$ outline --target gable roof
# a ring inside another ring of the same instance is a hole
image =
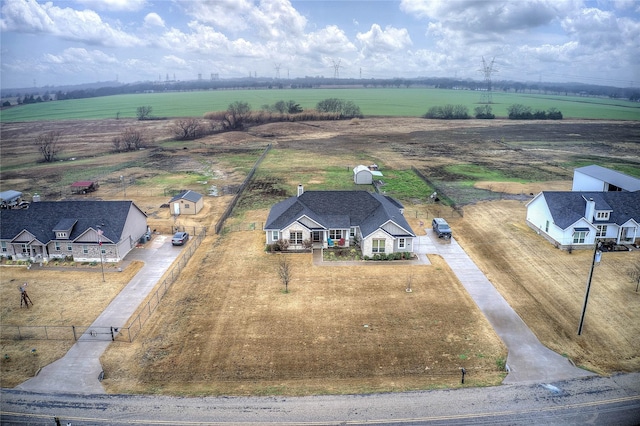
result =
[[[631,218],[640,223],[640,192],[589,192],[567,191],[542,191],[544,197],[554,222],[560,228],[565,229],[580,219],[584,218],[587,200],[592,198],[595,203],[595,210],[610,211],[610,219],[601,223],[614,223],[620,225],[626,222]]]
[[[363,191],[307,191],[297,197],[291,197],[273,206],[267,219],[264,229],[283,229],[301,217],[306,216],[322,225],[326,229],[344,229],[354,226],[359,226],[363,235],[368,235],[386,223],[392,221],[408,232],[407,236],[416,236],[401,212],[402,205],[397,201],[385,195]]]
[[[95,181],[76,181],[78,182],[74,182],[71,186],[73,188],[85,188],[90,187],[93,185],[95,185]]]
[[[640,179],[630,176],[620,172],[596,165],[587,166],[575,169],[574,172],[579,172],[583,174],[597,179],[607,183],[615,185],[617,187],[631,192],[640,191]]]
[[[89,229],[102,229],[104,238],[116,243],[120,240],[131,206],[138,208],[132,201],[61,201],[57,202],[32,202],[28,209],[10,210],[0,210],[0,239],[10,240],[24,230],[29,231],[38,240],[45,243],[55,239],[55,230],[71,224],[76,221],[68,240],[74,240]]]
[[[184,199],[195,203],[201,199],[204,196],[196,192],[190,190],[186,190],[178,194],[172,198],[171,197],[170,203],[181,199]]]

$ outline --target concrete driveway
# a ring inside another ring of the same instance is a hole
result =
[[[425,229],[427,235],[419,236],[413,251],[420,254],[437,254],[443,257],[499,336],[508,348],[507,367],[509,373],[502,383],[545,383],[595,375],[574,366],[565,358],[542,345],[539,340],[454,239],[448,240],[438,239],[431,229]]]
[[[43,368],[38,375],[17,386],[16,389],[37,392],[44,392],[98,394],[105,392],[98,378],[102,370],[99,358],[112,341],[94,340],[86,333],[81,336],[64,357]],[[98,317],[91,326],[96,328],[125,327],[128,320],[180,253],[182,249],[171,246],[171,236],[157,235],[142,248],[136,248],[127,255],[124,261],[140,260],[144,262],[144,266]]]

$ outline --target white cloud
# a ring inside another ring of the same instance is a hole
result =
[[[356,37],[361,44],[363,52],[370,54],[382,51],[384,52],[405,51],[412,43],[409,33],[406,29],[399,29],[388,26],[383,30],[378,24],[373,24],[368,32],[364,33],[358,33]]]
[[[418,17],[440,22],[444,27],[465,32],[485,32],[506,33],[512,31],[529,29],[545,25],[562,16],[575,7],[579,0],[523,0],[515,2],[508,0],[487,0],[483,1],[469,0],[450,1],[446,0],[401,0],[400,9],[406,13]]]
[[[51,3],[39,4],[34,1],[24,0],[7,0],[2,7],[3,18],[0,22],[0,30],[5,31],[11,31],[27,33],[47,33],[63,39],[77,41],[89,44],[124,47],[135,46],[142,44],[139,39],[121,30],[112,28],[108,23],[103,22],[101,18],[96,12],[89,10],[80,11],[68,8],[59,8]]]
[[[45,54],[45,61],[54,64],[83,64],[87,65],[94,64],[112,64],[117,63],[117,59],[114,57],[106,54],[99,50],[87,50],[83,48],[67,48],[60,55],[50,54]]]
[[[153,12],[149,13],[145,16],[144,21],[145,25],[150,27],[153,26],[161,27],[165,27],[165,22],[157,13]]]
[[[256,4],[247,0],[219,0],[212,2],[195,2],[187,0],[179,3],[185,7],[187,14],[200,22],[212,25],[221,30],[228,30],[237,33],[248,30],[264,39],[272,39],[288,37],[302,34],[307,23],[306,18],[299,14],[288,0],[262,0]]]
[[[94,8],[98,10],[117,11],[137,11],[143,8],[146,4],[146,0],[75,0],[79,3],[89,7]]]

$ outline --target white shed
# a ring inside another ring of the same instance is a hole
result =
[[[354,177],[354,184],[372,184],[373,180],[373,176],[369,168],[363,165],[359,165],[353,169]]]

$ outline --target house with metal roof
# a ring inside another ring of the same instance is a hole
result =
[[[20,201],[22,196],[22,192],[17,191],[13,190],[8,190],[0,192],[0,208],[9,208],[17,205]]]
[[[631,192],[640,191],[640,179],[625,174],[620,172],[596,165],[591,165],[575,169],[573,179],[572,191],[627,191]]]
[[[189,214],[197,214],[204,206],[204,199],[202,194],[189,190],[185,190],[176,195],[169,201],[170,209],[172,215]]]
[[[640,237],[640,191],[632,192],[624,191],[606,192],[558,191],[543,191],[534,197],[527,205],[527,224],[559,248],[575,248],[592,246],[598,241],[604,242],[608,241],[619,245],[624,244],[635,244]]]
[[[58,202],[33,202],[28,209],[0,210],[0,256],[35,262],[46,261],[57,258],[72,258],[77,262],[120,262],[147,232],[147,216],[131,201],[60,201]]]
[[[404,208],[399,202],[385,195],[363,191],[306,191],[299,185],[297,196],[291,197],[274,205],[271,209],[264,227],[267,244],[273,244],[280,240],[288,240],[288,250],[298,250],[303,248],[306,241],[316,247],[328,247],[336,245],[346,247],[358,245],[364,255],[371,256],[376,254],[400,252],[413,252],[415,235],[403,214]]]

